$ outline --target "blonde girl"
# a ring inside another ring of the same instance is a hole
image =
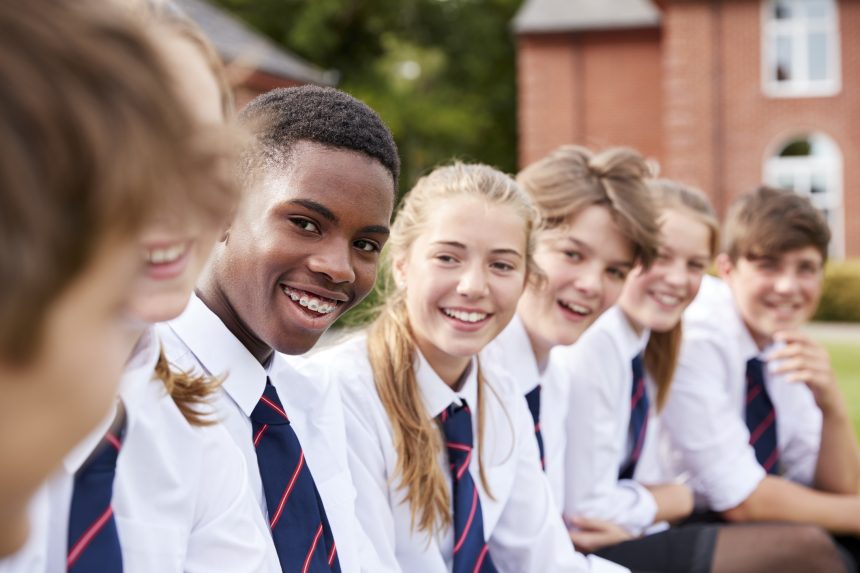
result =
[[[527,195],[514,180],[487,166],[457,164],[438,168],[420,180],[406,198],[393,226],[388,253],[393,291],[366,335],[316,356],[312,362],[326,368],[342,387],[352,473],[356,484],[358,517],[388,570],[416,572],[515,571],[589,571],[589,560],[574,552],[551,500],[550,488],[540,467],[530,414],[515,382],[497,365],[478,359],[479,352],[508,324],[532,270],[532,231],[538,217]]]

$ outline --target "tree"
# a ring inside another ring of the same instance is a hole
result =
[[[422,173],[453,158],[488,163],[508,172],[516,170],[516,101],[514,40],[509,25],[522,0],[217,0],[221,5],[286,48],[322,67],[340,71],[340,88],[369,103],[390,126],[399,145],[403,168],[401,190],[408,189]]]

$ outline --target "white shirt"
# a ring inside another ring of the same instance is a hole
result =
[[[165,352],[171,361],[181,368],[226,377],[215,399],[217,414],[232,439],[244,455],[250,487],[259,507],[261,518],[268,514],[252,436],[251,414],[262,396],[268,376],[275,388],[297,436],[324,506],[337,547],[339,562],[344,573],[373,569],[373,558],[361,541],[363,535],[357,524],[354,505],[355,493],[347,460],[345,431],[340,397],[337,387],[322,379],[315,379],[302,375],[276,352],[267,371],[209,308],[197,296],[192,296],[189,306],[179,318],[158,327],[164,341]],[[273,553],[274,545],[269,535],[269,544]]]
[[[551,471],[564,471],[564,514],[573,516],[580,515],[614,522],[636,535],[640,535],[654,522],[657,506],[652,494],[636,480],[618,478],[619,473],[628,460],[634,446],[629,435],[631,394],[633,385],[632,360],[646,347],[649,332],[638,336],[619,307],[613,305],[571,346],[557,348],[552,351],[551,363],[565,370],[569,386],[569,410],[565,431],[568,437],[563,469],[555,468]],[[647,390],[651,404],[645,442],[635,476],[639,475],[639,467],[648,455],[648,447],[656,431],[657,422],[654,405],[655,389],[649,380]]]
[[[482,364],[482,372],[490,387],[486,389],[484,444],[475,444],[470,470],[480,498],[484,522],[483,527],[491,558],[499,570],[523,573],[578,571],[627,571],[622,567],[597,558],[587,558],[574,551],[561,517],[557,514],[545,475],[541,470],[531,416],[519,387],[491,364]],[[391,479],[395,477],[396,455],[391,424],[375,388],[365,340],[361,337],[311,357],[312,361],[327,366],[342,388],[347,424],[351,463],[358,492],[357,509],[359,518],[388,570],[412,573],[443,573],[451,571],[454,539],[451,528],[434,536],[411,529],[410,507],[405,503],[405,493]],[[460,391],[456,392],[443,382],[419,353],[416,375],[429,417],[434,418],[453,402],[476,405],[477,375],[474,363]],[[479,475],[478,457],[483,456],[488,483],[495,499],[490,498]],[[438,459],[450,486],[450,477],[444,452],[439,452]]]
[[[675,471],[689,473],[698,504],[717,511],[723,511],[737,506],[753,492],[766,474],[755,458],[745,421],[746,381],[746,361],[756,356],[763,359],[771,349],[759,350],[735,308],[729,287],[716,278],[706,277],[699,294],[684,315],[684,337],[680,359],[669,399],[662,413],[663,422],[679,455]],[[791,383],[768,373],[766,368],[765,384],[775,409],[780,460],[786,478],[808,485],[813,482],[821,435],[821,414],[809,389],[803,384]]]
[[[569,383],[551,363],[541,372],[534,355],[526,329],[519,315],[515,315],[508,326],[489,344],[483,349],[480,355],[482,364],[489,364],[508,373],[518,386],[523,397],[540,383],[541,387],[541,404],[539,420],[544,447],[544,458],[547,477],[559,513],[563,512],[563,467],[567,435],[564,427],[568,408],[568,395]]]
[[[24,545],[13,554],[0,558],[0,573],[32,573],[46,571],[46,549],[47,529],[50,517],[47,490],[43,485],[30,500],[28,507],[29,531],[28,537]]]
[[[279,570],[277,562],[269,559],[265,532],[258,525],[258,513],[249,489],[242,455],[219,425],[197,427],[188,423],[159,380],[152,377],[160,346],[152,328],[145,333],[126,368],[120,386],[120,396],[126,411],[126,430],[115,473],[112,505],[121,544],[124,572],[250,572]],[[113,414],[65,458],[61,469],[48,483],[51,512],[47,543],[48,560],[47,571],[65,572],[69,515],[74,475],[98,444],[113,418]]]

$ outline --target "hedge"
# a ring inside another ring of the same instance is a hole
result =
[[[849,259],[851,260],[829,262],[826,269],[823,290],[820,304],[813,320],[835,322],[860,322],[860,259]]]

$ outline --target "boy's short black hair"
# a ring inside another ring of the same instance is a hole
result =
[[[265,157],[288,160],[293,146],[300,141],[310,141],[326,147],[356,151],[380,162],[392,174],[393,190],[397,189],[400,170],[400,162],[394,138],[377,113],[364,103],[350,95],[333,88],[306,85],[292,88],[277,88],[259,96],[247,104],[239,114],[239,121],[252,127]]]
[[[791,190],[764,186],[739,196],[731,205],[726,215],[723,226],[723,250],[734,263],[740,258],[754,259],[765,256],[777,256],[789,251],[813,246],[826,261],[831,233],[826,221],[820,211],[814,207],[808,197],[802,196]]]

